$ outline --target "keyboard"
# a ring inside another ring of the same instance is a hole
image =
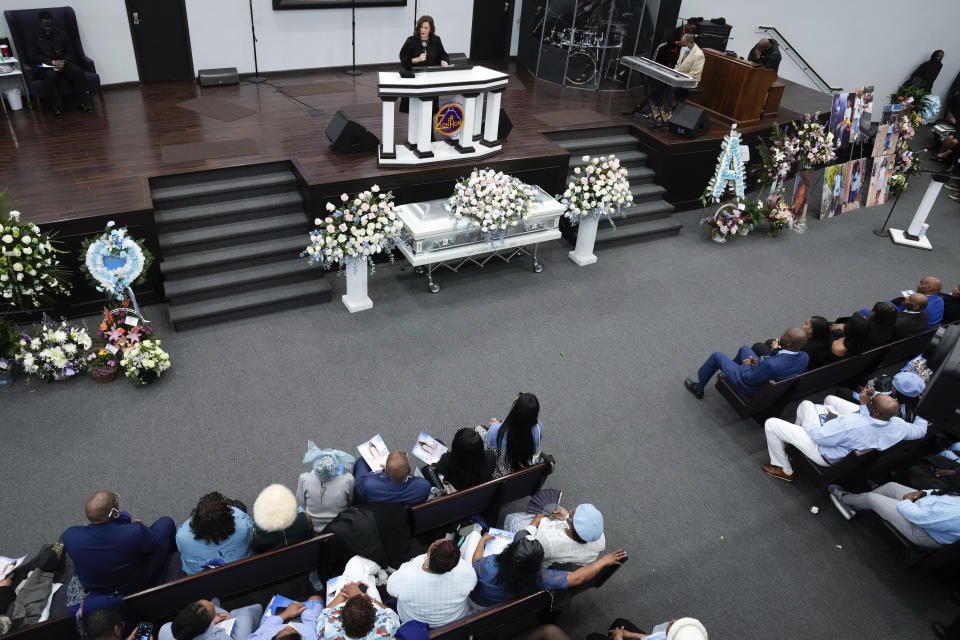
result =
[[[630,56],[624,56],[620,58],[620,63],[627,67],[645,75],[660,81],[670,86],[689,89],[697,87],[697,81],[689,75],[679,72],[671,68],[644,57]]]

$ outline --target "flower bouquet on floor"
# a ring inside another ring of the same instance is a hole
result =
[[[457,182],[453,194],[443,207],[458,220],[463,220],[480,229],[488,242],[504,241],[508,227],[516,226],[528,216],[531,207],[535,200],[537,190],[514,177],[491,169],[474,169],[469,176]]]
[[[56,248],[52,235],[43,233],[35,224],[20,221],[20,214],[16,210],[5,214],[0,206],[0,306],[5,304],[17,309],[36,308],[57,295],[69,295],[70,284],[67,278],[68,272],[60,263],[58,255],[65,252]]]
[[[129,308],[130,300],[125,298],[120,302],[120,306],[113,309],[104,309],[104,317],[97,329],[96,337],[104,341],[106,350],[115,355],[125,349],[152,335],[153,331],[149,323],[139,313]]]
[[[604,216],[614,226],[611,215],[622,213],[622,209],[631,205],[633,200],[627,175],[627,169],[621,166],[618,158],[612,154],[608,156],[597,157],[583,156],[581,166],[575,167],[565,191],[559,199],[566,209],[565,216],[573,223],[578,223],[581,218],[591,216],[599,218]]]
[[[837,157],[833,146],[834,136],[818,119],[819,113],[814,114],[805,114],[803,120],[793,123],[794,129],[794,134],[785,140],[788,155],[794,159],[799,169],[804,169],[827,164],[833,161]]]
[[[301,254],[311,264],[318,264],[327,269],[336,264],[342,269],[348,261],[353,261],[356,266],[363,262],[369,264],[371,275],[374,271],[373,256],[385,251],[389,252],[400,240],[399,234],[404,225],[394,212],[393,192],[381,192],[376,184],[369,189],[353,196],[341,194],[339,207],[331,202],[326,205],[327,216],[313,220],[316,227],[310,234],[310,243]]]
[[[776,237],[782,229],[792,225],[794,218],[793,212],[786,200],[781,197],[777,197],[768,210],[767,216],[769,224],[768,236]]]
[[[22,334],[18,343],[19,347],[15,355],[16,362],[27,374],[35,376],[47,382],[66,379],[82,372],[87,365],[86,354],[92,345],[92,341],[85,327],[73,327],[65,319],[57,322],[44,315],[42,321],[29,333]]]
[[[104,234],[83,240],[82,247],[84,261],[81,268],[94,288],[106,294],[108,301],[121,300],[127,297],[127,289],[146,280],[146,273],[153,261],[153,256],[141,240],[133,239],[123,227],[116,227],[114,221],[108,221]]]
[[[87,368],[91,376],[99,383],[105,383],[113,381],[117,377],[119,356],[112,353],[103,348],[96,351],[91,351],[87,356]]]
[[[712,239],[718,243],[725,243],[730,235],[736,234],[743,228],[747,228],[750,222],[746,214],[747,205],[741,201],[724,204],[711,215],[704,218],[699,221],[710,234]]]
[[[144,386],[157,380],[163,372],[169,369],[171,365],[169,355],[160,347],[161,340],[145,339],[124,350],[120,363],[125,376],[131,380],[136,386]]]

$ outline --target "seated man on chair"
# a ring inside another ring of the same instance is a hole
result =
[[[61,77],[69,82],[78,101],[78,106],[81,111],[92,112],[89,95],[87,91],[85,74],[82,68],[78,66],[72,48],[69,35],[54,26],[53,15],[48,11],[41,11],[38,15],[41,26],[41,31],[28,37],[28,51],[27,60],[30,65],[37,66],[44,65],[39,70],[39,78],[43,81],[51,107],[57,118],[63,118],[63,100],[60,94],[59,81]]]
[[[746,398],[750,398],[760,386],[772,380],[777,381],[802,373],[806,368],[809,361],[809,355],[802,351],[808,337],[801,327],[791,327],[785,331],[778,341],[774,341],[774,349],[769,356],[759,357],[750,347],[742,346],[734,360],[719,352],[714,352],[699,369],[697,382],[687,377],[684,383],[687,390],[699,399],[703,399],[704,389],[710,379],[718,370],[723,371],[740,394]]]
[[[926,425],[909,424],[897,416],[900,408],[897,400],[888,395],[877,394],[872,396],[866,404],[868,415],[857,412],[822,421],[821,414],[816,405],[806,400],[799,404],[795,424],[778,418],[768,418],[764,425],[770,463],[763,466],[764,471],[772,477],[789,482],[793,481],[793,470],[785,450],[786,444],[791,444],[810,460],[819,466],[826,467],[835,464],[854,451],[873,449],[883,451],[904,440],[914,440],[926,436]]]
[[[775,39],[769,38],[762,38],[757,43],[748,56],[747,60],[761,67],[778,71],[782,59],[779,44]]]
[[[354,466],[355,488],[355,503],[360,504],[386,502],[392,502],[413,505],[425,502],[429,496],[431,485],[425,478],[412,476],[408,457],[405,451],[394,451],[389,454],[383,471],[373,472],[363,458],[359,458]]]
[[[686,33],[681,37],[680,42],[681,47],[680,52],[675,70],[690,76],[696,80],[699,85],[703,70],[705,57],[702,51],[695,43],[694,35],[690,33]]]

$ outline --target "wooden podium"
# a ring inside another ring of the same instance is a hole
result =
[[[784,85],[776,83],[778,76],[776,71],[756,66],[748,62],[705,47],[703,51],[705,58],[704,67],[699,87],[702,91],[689,97],[687,102],[702,107],[715,116],[730,123],[749,124],[759,122],[762,117],[777,114]]]

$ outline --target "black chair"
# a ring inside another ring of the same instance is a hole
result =
[[[93,61],[85,55],[80,37],[75,13],[73,7],[52,7],[18,10],[5,10],[4,14],[22,70],[26,84],[37,105],[41,106],[40,100],[48,98],[47,90],[39,76],[39,72],[33,61],[26,59],[29,51],[28,41],[31,36],[40,31],[39,12],[46,10],[52,14],[55,27],[62,30],[71,38],[71,44],[77,59],[77,64],[85,71],[87,91],[92,95],[96,92],[100,96],[101,104],[103,99],[100,93],[101,82]],[[61,79],[59,85],[61,97],[72,94],[72,89],[68,83]]]

